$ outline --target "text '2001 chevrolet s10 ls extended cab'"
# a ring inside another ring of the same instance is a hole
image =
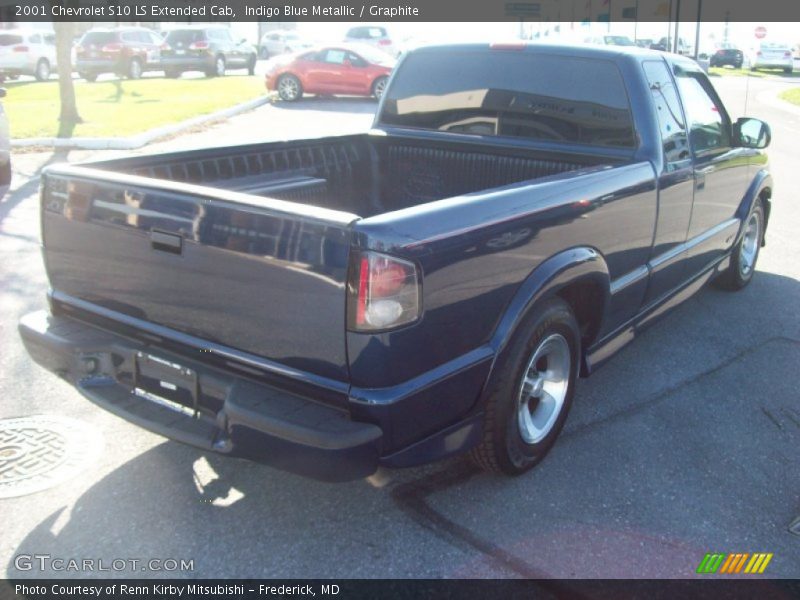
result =
[[[547,453],[565,422],[578,375],[588,375],[654,319],[711,280],[735,290],[750,282],[769,218],[772,184],[763,150],[771,138],[768,126],[755,118],[732,121],[704,73],[689,59],[645,50],[508,45],[467,45],[418,49],[404,56],[390,82],[369,134],[221,148],[52,167],[44,173],[41,198],[44,257],[51,286],[49,311],[24,316],[19,329],[32,358],[65,378],[93,402],[145,428],[201,448],[245,457],[321,479],[342,480],[367,476],[379,466],[411,466],[469,450],[481,466],[512,475],[528,470]]]

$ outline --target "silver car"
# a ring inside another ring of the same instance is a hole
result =
[[[8,120],[3,108],[2,102],[0,102],[0,200],[4,197],[9,188],[11,180],[10,138],[10,134]],[[3,88],[0,88],[0,99],[5,97],[7,91]]]
[[[31,75],[41,82],[49,79],[51,74],[56,68],[56,56],[55,35],[51,31],[16,29],[0,31],[0,75],[13,78],[22,75]]]

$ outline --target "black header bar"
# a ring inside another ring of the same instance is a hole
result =
[[[543,22],[632,22],[637,19],[646,22],[665,22],[669,20],[696,21],[699,12],[701,22],[738,21],[745,22],[800,21],[800,2],[793,0],[538,0],[323,0],[0,0],[0,22],[68,21],[104,23],[212,21],[271,22],[489,22],[514,21]]]

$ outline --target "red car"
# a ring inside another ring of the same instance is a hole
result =
[[[285,57],[277,58],[270,64],[266,76],[266,86],[268,90],[276,90],[281,99],[287,101],[295,101],[301,98],[304,93],[336,95],[336,94],[381,97],[395,62],[393,58],[380,51],[368,46],[360,45],[340,45],[320,48]]]

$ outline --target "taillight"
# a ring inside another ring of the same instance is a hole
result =
[[[390,39],[380,39],[378,42],[379,45],[384,46],[391,45],[391,43],[392,43]]]
[[[791,56],[791,52],[789,51],[785,51],[784,53],[784,57],[787,58]]]
[[[163,43],[162,45],[161,43],[160,50],[163,51],[169,51],[171,48],[169,44],[165,43]]]
[[[762,56],[763,54],[763,52],[761,51],[757,51],[756,55],[758,56]]]
[[[416,266],[411,262],[370,251],[355,253],[350,265],[348,288],[348,305],[347,310],[348,330],[368,332],[392,329],[416,321],[420,314],[420,279]]]
[[[205,41],[198,41],[191,44],[190,43],[189,49],[192,50],[197,50],[208,49],[209,47],[209,43]]]
[[[110,43],[102,46],[101,49],[102,52],[112,53],[121,52],[124,46],[120,43]]]
[[[29,51],[29,47],[26,45],[17,45],[13,47],[13,52],[20,52],[20,53]]]

